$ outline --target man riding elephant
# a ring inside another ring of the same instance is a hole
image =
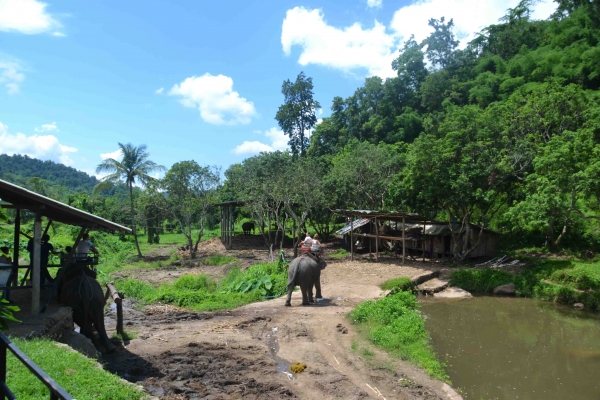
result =
[[[299,285],[302,295],[302,305],[309,305],[314,302],[312,290],[314,286],[316,289],[316,299],[322,299],[320,280],[321,271],[326,267],[326,263],[321,258],[321,262],[311,255],[305,254],[294,259],[290,264],[288,271],[288,292],[285,305],[291,307],[291,298],[294,287]]]

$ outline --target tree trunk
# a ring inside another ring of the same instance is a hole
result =
[[[130,180],[129,184],[130,200],[131,214],[132,224],[132,228],[134,239],[134,240],[138,254],[138,257],[142,258],[143,257],[139,246],[136,229],[135,220],[135,215],[134,204],[132,188],[132,183]]]

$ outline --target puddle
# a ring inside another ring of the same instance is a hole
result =
[[[268,353],[271,358],[277,362],[277,371],[285,374],[291,379],[296,379],[294,375],[290,371],[290,363],[284,359],[278,356],[279,349],[279,345],[276,333],[277,333],[278,329],[276,327],[272,329],[272,333],[266,335],[266,344],[269,351]]]
[[[116,313],[117,311],[117,307],[116,303],[112,303],[109,305],[109,309],[110,308],[112,312]]]

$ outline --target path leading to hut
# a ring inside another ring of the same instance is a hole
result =
[[[447,384],[431,378],[410,364],[390,357],[360,337],[345,315],[358,304],[369,299],[377,299],[385,293],[377,286],[388,279],[405,276],[422,283],[438,274],[441,267],[418,263],[403,267],[397,260],[387,260],[379,263],[361,261],[347,262],[330,262],[322,275],[323,301],[311,306],[301,306],[300,292],[293,293],[292,307],[284,307],[284,297],[248,305],[228,312],[212,313],[194,313],[166,305],[151,306],[142,311],[131,308],[125,310],[126,329],[137,332],[137,337],[116,353],[105,357],[106,368],[125,378],[142,385],[151,394],[162,399],[283,399],[288,398],[311,399],[461,399]],[[295,362],[305,363],[308,368],[303,372],[289,376],[290,364]],[[359,349],[369,349],[368,359]],[[114,329],[114,322],[110,316],[109,329]]]

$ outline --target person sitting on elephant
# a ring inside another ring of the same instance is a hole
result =
[[[319,238],[318,234],[315,234],[311,242],[311,247],[310,252],[316,256],[320,258],[322,255],[322,247],[320,241],[317,239]]]
[[[300,242],[302,252],[305,253],[309,252],[311,249],[313,238],[312,240],[311,236],[309,232],[306,232],[306,236],[304,240],[305,241]]]
[[[79,260],[93,261],[88,257],[90,251],[97,255],[99,254],[93,243],[89,241],[89,234],[85,233],[82,238],[77,247],[77,251],[76,258]]]

